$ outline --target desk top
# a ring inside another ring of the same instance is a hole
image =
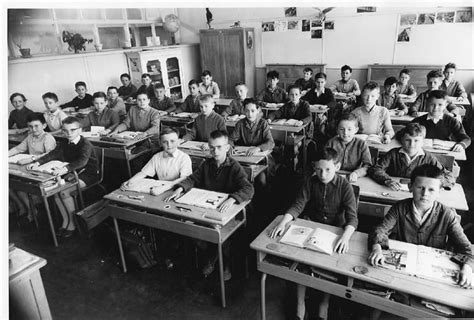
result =
[[[405,191],[395,191],[384,185],[379,184],[369,177],[365,176],[358,179],[354,184],[360,187],[360,195],[361,199],[369,199],[374,202],[380,202],[392,204],[400,200],[412,197],[411,192]],[[451,190],[441,190],[438,201],[454,209],[467,211],[469,209],[463,188],[460,184],[456,184]],[[393,179],[399,179],[398,177]]]
[[[190,124],[194,122],[194,118],[190,117],[180,117],[174,116],[167,115],[160,117],[161,122],[163,123],[170,122],[184,124]]]
[[[278,216],[251,244],[251,248],[255,250],[331,271],[336,273],[365,281],[440,303],[467,310],[474,310],[474,291],[455,286],[416,277],[383,268],[370,266],[367,261],[369,253],[367,247],[367,234],[356,231],[351,238],[349,252],[343,255],[337,254],[329,255],[280,243],[278,238],[273,240],[267,235],[280,220],[282,216]],[[302,219],[296,219],[294,224],[314,228],[319,227],[342,235],[343,229]],[[363,266],[368,269],[368,273],[364,275],[353,272],[354,266]]]
[[[13,281],[22,276],[33,272],[46,265],[46,260],[23,250],[18,248],[13,248],[9,253],[9,281]]]
[[[27,132],[20,134],[10,134],[8,135],[8,139],[10,143],[18,144],[22,142],[27,136],[28,134],[28,130]]]
[[[416,118],[408,115],[399,116],[394,114],[396,113],[392,112],[394,111],[390,111],[390,117],[392,124],[407,124],[411,122],[411,121]],[[417,116],[417,117],[422,116],[428,113],[429,112],[419,112]]]
[[[457,100],[457,97],[449,96],[447,98],[448,102],[449,101],[456,105],[466,106],[470,106],[470,104],[469,100],[464,98],[460,101]]]
[[[221,98],[217,99],[214,99],[216,105],[227,106],[229,106],[231,102],[234,99],[228,99]],[[185,99],[183,98],[179,98],[181,99],[177,99],[173,102],[178,103],[183,103]]]
[[[271,130],[280,131],[293,133],[297,133],[305,129],[308,124],[303,124],[302,126],[298,126],[280,125],[271,123],[270,125],[269,123],[269,127]],[[237,121],[230,121],[226,120],[225,123],[227,127],[235,127]]]
[[[136,139],[123,139],[115,141],[109,141],[101,140],[101,137],[86,137],[86,139],[90,141],[94,146],[101,147],[113,147],[128,148],[141,142],[150,138],[153,135],[149,135]],[[64,133],[60,132],[52,135],[57,139],[65,139]]]
[[[26,170],[26,165],[21,165],[13,163],[9,163],[9,175],[12,176],[28,180],[30,181],[42,183],[50,180],[55,179],[55,176],[48,173],[36,171],[30,171]]]
[[[230,156],[239,162],[239,163],[244,164],[257,164],[264,160],[272,151],[265,151],[267,152],[262,152],[252,156],[235,155]],[[189,155],[201,158],[207,158],[211,156],[209,150],[200,150],[192,148],[186,148],[179,146],[178,148]],[[233,149],[239,152],[244,151],[250,147],[237,146]],[[191,141],[196,142],[196,145],[208,144],[207,143],[201,142]],[[187,141],[188,145],[190,141]]]
[[[128,206],[138,210],[135,214],[139,214],[141,210],[145,210],[151,213],[160,213],[178,217],[178,218],[207,224],[224,226],[238,214],[250,202],[246,202],[232,205],[226,212],[221,213],[217,210],[211,209],[207,209],[189,205],[173,202],[175,201],[166,202],[163,200],[173,192],[170,190],[158,196],[154,196],[149,194],[139,193],[117,189],[104,197],[104,198],[119,204]],[[131,199],[127,197],[130,195],[135,196],[143,196],[142,200]],[[190,211],[182,211],[178,209],[178,207],[190,209]]]

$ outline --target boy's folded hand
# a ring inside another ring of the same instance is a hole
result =
[[[384,258],[382,250],[380,245],[379,244],[375,244],[377,245],[374,245],[372,251],[369,256],[368,259],[369,264],[373,266],[382,265],[383,265],[384,261]]]
[[[389,179],[385,181],[385,185],[395,191],[399,191],[401,188],[401,187],[400,183],[394,180],[390,179]]]
[[[458,284],[462,287],[466,289],[472,289],[472,277],[473,277],[472,273],[472,269],[469,264],[464,264],[459,275]]]

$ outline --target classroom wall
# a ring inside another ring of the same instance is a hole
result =
[[[329,81],[333,82],[339,78],[339,69],[342,64],[349,64],[355,71],[353,77],[361,83],[367,82],[367,65],[376,63],[385,64],[436,64],[443,65],[451,61],[455,62],[459,68],[457,77],[465,86],[468,91],[472,91],[474,78],[473,43],[473,23],[436,23],[432,25],[414,25],[409,43],[395,42],[398,33],[400,14],[413,13],[444,12],[464,8],[440,8],[414,7],[410,8],[392,7],[377,7],[376,13],[356,13],[355,7],[336,8],[327,14],[326,20],[335,20],[335,30],[323,30],[323,39],[310,39],[310,32],[291,31],[275,32],[261,32],[261,22],[293,19],[284,17],[284,9],[280,8],[209,8],[213,14],[212,28],[227,28],[236,21],[240,21],[242,27],[255,27],[257,79],[261,78],[261,73],[265,64],[276,63],[325,63]],[[186,43],[199,43],[199,29],[207,28],[204,8],[181,8],[177,10],[181,21],[181,42]],[[305,19],[313,17],[317,11],[312,8],[297,8],[297,19]],[[257,90],[262,86],[258,83]]]

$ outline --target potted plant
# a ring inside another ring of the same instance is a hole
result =
[[[86,43],[90,43],[94,41],[91,39],[85,39],[81,34],[77,33],[73,34],[70,32],[64,30],[62,33],[62,39],[64,43],[68,43],[69,47],[68,48],[69,51],[73,51],[73,49],[75,53],[79,53],[81,50],[84,51],[86,50],[85,45]]]
[[[15,43],[16,45],[19,49],[21,56],[21,57],[26,58],[31,57],[31,52],[30,48],[22,48],[21,43],[19,44]]]

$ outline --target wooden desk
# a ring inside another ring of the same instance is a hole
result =
[[[40,273],[40,269],[47,264],[45,259],[38,257],[18,248],[14,248],[9,254],[9,291],[10,303],[12,307],[10,316],[14,315],[16,319],[52,319],[51,313],[43,285]]]
[[[457,100],[457,97],[449,96],[448,96],[447,100],[452,103],[458,106],[460,106],[467,107],[471,105],[468,99],[466,98],[464,98],[460,101]]]
[[[154,228],[160,229],[196,239],[217,244],[218,250],[219,273],[221,294],[221,299],[222,307],[226,306],[224,278],[224,271],[222,249],[224,242],[241,227],[246,224],[246,212],[245,207],[250,202],[246,202],[239,204],[234,204],[226,213],[220,213],[216,210],[205,209],[183,204],[179,204],[180,207],[185,207],[192,211],[186,212],[178,210],[175,202],[164,202],[165,198],[170,195],[172,191],[168,191],[163,194],[157,196],[153,196],[148,194],[143,194],[144,198],[141,202],[127,197],[130,193],[136,195],[136,193],[125,192],[118,189],[103,198],[110,200],[105,209],[113,219],[117,236],[117,240],[124,273],[127,272],[126,264],[117,219],[123,220]],[[216,220],[212,217],[218,217],[222,220]]]
[[[46,173],[38,172],[31,172],[26,170],[26,166],[21,166],[17,164],[9,163],[9,188],[22,191],[30,195],[37,195],[42,198],[45,207],[54,244],[57,248],[58,245],[54,225],[51,214],[50,208],[48,202],[48,198],[72,186],[76,186],[78,192],[80,192],[80,188],[77,181],[71,182],[66,182],[63,186],[59,185],[51,189],[45,188],[44,183],[57,178],[54,176]]]
[[[390,111],[390,118],[393,125],[406,125],[416,118],[408,115],[399,116],[397,114],[396,116],[394,112]],[[422,116],[427,114],[427,112],[419,112],[417,117]]]
[[[351,236],[349,252],[343,255],[337,254],[330,255],[278,243],[279,239],[271,239],[268,235],[273,228],[283,218],[279,216],[250,244],[251,248],[257,251],[257,269],[262,272],[261,283],[261,318],[265,320],[265,285],[267,274],[309,287],[390,313],[406,318],[437,318],[443,316],[428,309],[407,305],[366,292],[355,286],[355,281],[360,281],[384,287],[463,310],[474,311],[474,295],[472,291],[458,287],[415,277],[386,269],[370,266],[367,261],[369,253],[367,247],[367,234],[356,232]],[[315,267],[332,273],[338,278],[337,282],[311,276],[288,267],[271,262],[265,258],[275,256],[287,259],[291,262]],[[297,218],[294,224],[315,228],[317,227],[326,229],[341,235],[343,229]],[[364,276],[353,271],[354,266],[362,266],[369,270]]]
[[[215,103],[215,105],[220,106],[230,106],[230,104],[233,99],[229,99],[219,98],[218,99],[214,99]],[[180,98],[180,99],[175,100],[175,103],[184,103],[185,99],[184,98]]]
[[[355,185],[359,186],[360,190],[360,200],[363,201],[391,205],[401,200],[412,197],[412,193],[405,191],[395,191],[384,185],[379,184],[369,177],[365,176],[358,179]],[[469,209],[463,188],[460,184],[456,184],[451,190],[441,190],[438,201],[457,210],[467,211]],[[399,179],[398,177],[393,179]]]
[[[8,135],[9,149],[10,149],[16,146],[22,142],[27,136],[28,134],[28,130],[27,132],[20,134],[10,134]]]
[[[160,117],[161,124],[166,125],[172,127],[187,127],[193,124],[194,122],[194,118],[188,117],[179,117],[167,115],[165,116]]]

